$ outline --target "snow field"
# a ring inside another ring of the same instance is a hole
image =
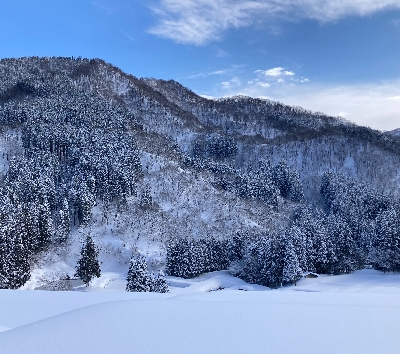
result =
[[[227,272],[214,272],[192,280],[170,277],[171,292],[167,294],[145,293],[130,293],[93,288],[83,291],[60,292],[0,290],[0,325],[2,330],[13,329],[0,333],[0,353],[50,353],[133,353],[148,354],[152,353],[183,354],[211,353],[336,354],[398,353],[400,342],[398,331],[400,324],[400,274],[385,274],[372,270],[363,270],[350,275],[320,277],[316,279],[303,279],[295,286],[274,290],[252,285],[230,276]],[[211,291],[222,287],[223,291]]]

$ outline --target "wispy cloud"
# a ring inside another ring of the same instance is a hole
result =
[[[395,19],[390,22],[396,27],[399,27],[400,29],[400,19]]]
[[[261,21],[267,22],[275,17],[290,19],[310,18],[322,22],[334,21],[347,16],[366,16],[387,9],[400,8],[400,0],[277,0],[160,0],[151,8],[158,18],[158,23],[148,31],[159,36],[171,39],[177,42],[188,44],[203,45],[210,41],[219,39],[227,29],[248,26]]]
[[[271,86],[269,83],[265,82],[262,81],[258,79],[253,79],[255,80],[251,80],[246,83],[249,85],[256,85],[260,86],[264,88],[267,88]]]
[[[229,53],[222,49],[218,47],[216,47],[216,57],[221,58],[228,57],[230,56]]]
[[[128,40],[132,41],[135,41],[135,38],[131,36],[126,32],[121,30],[120,32],[124,35],[124,38],[125,36]]]
[[[115,13],[115,9],[114,8],[109,1],[101,0],[96,0],[98,1],[93,1],[92,0],[91,5],[95,7],[99,10],[104,12],[108,15],[112,15]]]
[[[238,77],[234,77],[228,81],[221,82],[221,85],[222,89],[226,90],[227,89],[237,88],[241,86],[241,81]]]
[[[192,79],[199,78],[205,78],[210,76],[219,75],[223,75],[231,73],[234,70],[232,69],[225,69],[223,70],[217,70],[209,72],[202,72],[190,75],[186,78]]]

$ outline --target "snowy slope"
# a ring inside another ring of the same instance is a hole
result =
[[[1,327],[21,326],[0,334],[0,353],[142,353],[268,353],[325,354],[336,353],[397,353],[400,342],[398,331],[400,323],[400,274],[384,274],[371,270],[363,270],[351,275],[322,277],[315,279],[303,279],[298,285],[278,290],[271,290],[246,284],[222,272],[213,273],[190,281],[177,278],[169,280],[176,285],[170,294],[128,293],[105,291],[81,292],[1,291]],[[222,285],[233,288],[228,290],[206,292],[211,288]],[[246,287],[248,291],[231,290]]]

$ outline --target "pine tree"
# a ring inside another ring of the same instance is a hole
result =
[[[345,218],[339,214],[332,214],[328,217],[327,224],[327,228],[331,239],[335,249],[335,256],[331,266],[331,271],[336,274],[345,273],[350,273],[358,269],[358,261],[356,245],[352,231]]]
[[[299,261],[297,256],[296,251],[290,236],[286,237],[285,248],[285,254],[283,272],[282,279],[284,283],[296,284],[299,279],[301,278],[302,270],[299,265]]]
[[[69,235],[70,231],[70,217],[68,201],[64,198],[61,210],[59,210],[57,217],[57,222],[56,241],[59,244],[64,244],[66,241]]]
[[[39,203],[38,210],[38,226],[37,249],[40,250],[44,250],[50,244],[53,237],[54,230],[53,225],[50,206],[47,197],[44,197],[42,203]]]
[[[155,280],[154,288],[154,292],[161,293],[165,293],[169,292],[169,290],[168,285],[166,280],[165,275],[162,270],[160,270],[156,279]]]
[[[153,203],[151,193],[149,188],[146,188],[142,194],[141,194],[139,202],[140,207],[144,209],[151,207]]]
[[[152,290],[153,283],[147,269],[147,265],[144,257],[139,255],[132,257],[130,262],[128,271],[127,280],[126,291],[131,292],[146,292]]]
[[[87,287],[91,281],[95,277],[99,278],[101,274],[99,261],[98,258],[99,253],[90,235],[87,235],[86,239],[83,245],[80,253],[81,257],[78,262],[76,269],[75,277],[78,277],[83,280]]]

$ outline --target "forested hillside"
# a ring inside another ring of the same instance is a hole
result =
[[[146,257],[152,271],[166,270],[168,275],[191,277],[210,271],[225,269],[249,282],[275,287],[296,282],[305,271],[333,274],[349,273],[368,264],[380,270],[389,271],[400,267],[399,181],[400,141],[396,135],[357,126],[341,119],[270,101],[243,96],[213,100],[203,98],[176,82],[134,77],[99,59],[30,57],[0,60],[0,288],[19,288],[29,280],[33,270],[54,263],[67,263],[77,257],[79,241],[90,236],[94,241],[102,259],[111,259],[127,271],[130,257],[139,253]]]

